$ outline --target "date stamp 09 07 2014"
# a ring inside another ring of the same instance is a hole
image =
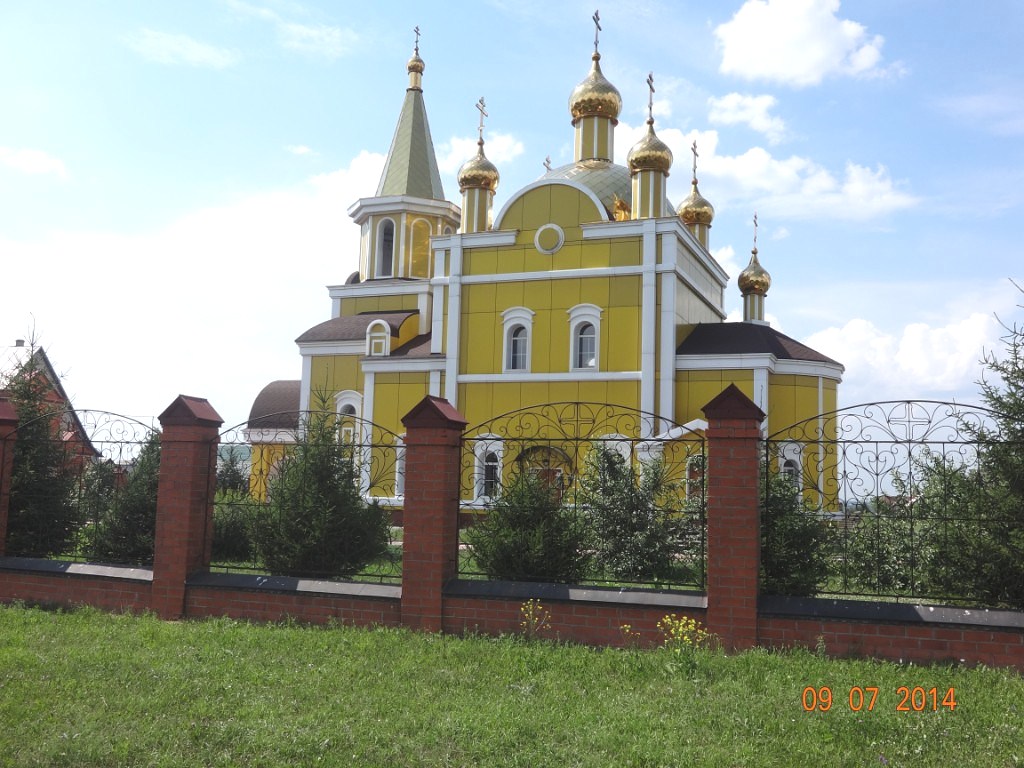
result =
[[[802,705],[805,712],[829,712],[834,706],[847,708],[854,712],[882,710],[889,708],[890,704],[883,693],[880,701],[880,688],[873,686],[852,686],[847,691],[839,690],[833,696],[833,689],[828,686],[817,687],[807,686],[802,691]],[[936,687],[926,688],[922,686],[899,686],[891,703],[895,712],[935,712],[945,709],[954,712],[957,706],[955,689],[951,687],[944,692]],[[843,692],[847,694],[844,702],[840,696]]]

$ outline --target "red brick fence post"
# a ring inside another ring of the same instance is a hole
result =
[[[759,508],[760,426],[766,415],[732,383],[702,409],[707,419],[707,539],[708,557],[707,580],[707,628],[720,638],[727,650],[740,650],[754,647],[758,640],[758,604],[761,537]]]
[[[212,512],[216,479],[218,431],[223,421],[206,399],[180,396],[159,417],[162,428],[151,608],[160,618],[177,619],[184,615],[186,578],[192,573],[209,568],[212,543]]]
[[[458,514],[461,483],[461,440],[467,421],[444,399],[428,395],[401,420],[406,428],[405,447],[405,490],[401,621],[406,627],[439,633],[443,628],[443,588],[458,575]]]
[[[14,452],[18,419],[16,411],[13,405],[6,401],[0,401],[0,557],[5,554],[10,493],[11,488]]]

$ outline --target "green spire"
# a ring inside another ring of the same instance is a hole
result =
[[[408,196],[426,199],[445,200],[444,194],[428,123],[421,85],[423,62],[418,56],[418,47],[408,64],[410,82],[376,196]]]

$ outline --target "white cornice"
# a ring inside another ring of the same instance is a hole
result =
[[[348,341],[314,342],[297,342],[302,356],[347,355],[365,355],[365,339]]]
[[[350,217],[360,224],[370,215],[393,214],[399,212],[414,212],[452,219],[457,225],[461,220],[461,209],[456,205],[448,201],[436,200],[403,195],[401,196],[392,196],[361,198],[349,207],[348,212]]]
[[[605,381],[637,381],[641,379],[641,371],[600,371],[579,370],[571,372],[536,373],[529,372],[517,373],[511,372],[479,374],[459,374],[457,383],[503,383],[507,382],[528,383],[562,382]]]
[[[641,266],[620,266],[615,267],[568,269],[554,269],[547,271],[470,275],[462,277],[462,284],[482,283],[524,281],[586,278],[595,277],[607,277],[629,275],[640,275],[644,272]]]
[[[446,364],[446,356],[432,356],[428,358],[408,358],[402,357],[380,358],[367,358],[362,361],[362,370],[367,373],[423,372],[438,371],[444,371]]]
[[[397,280],[391,278],[380,280],[369,280],[358,283],[327,286],[331,298],[350,298],[362,296],[381,296],[427,294],[430,289],[430,282],[427,278],[419,279]]]
[[[841,381],[844,368],[839,363],[832,364],[823,362],[785,359],[780,360],[770,353],[751,353],[747,354],[722,355],[706,354],[697,356],[685,355],[681,356],[677,355],[675,359],[675,370],[680,371],[717,370],[746,370],[765,369],[774,374],[788,374],[819,377]]]

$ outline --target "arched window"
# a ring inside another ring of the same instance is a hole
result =
[[[394,252],[395,226],[393,221],[389,219],[385,219],[381,224],[379,230],[379,237],[377,259],[378,268],[376,273],[380,277],[389,277],[393,275],[394,269]]]
[[[528,333],[525,327],[521,326],[515,326],[511,331],[509,337],[509,344],[507,368],[510,370],[519,370],[523,371],[527,370],[528,350]]]
[[[376,320],[370,324],[367,330],[367,343],[366,352],[367,356],[388,356],[390,353],[390,347],[391,335],[389,326],[383,320]]]
[[[473,438],[475,463],[473,484],[474,488],[474,501],[481,502],[495,498],[500,495],[501,485],[501,471],[503,459],[503,443],[494,435],[485,434]]]
[[[356,410],[354,405],[350,404],[345,404],[341,406],[339,411],[339,415],[344,416],[352,416],[356,415]]]
[[[530,368],[531,349],[530,340],[534,312],[524,307],[513,307],[502,312],[504,331],[503,370],[513,372],[528,372]]]
[[[577,327],[576,336],[576,341],[575,368],[596,368],[596,328],[590,323],[584,323]]]
[[[482,495],[489,498],[494,498],[499,494],[500,480],[500,461],[497,453],[490,451],[485,454],[483,464],[483,480]]]
[[[782,476],[786,478],[794,488],[798,488],[799,476],[799,464],[793,459],[786,459],[782,465],[781,472]]]
[[[570,370],[578,370],[583,371],[599,369],[600,325],[602,310],[593,304],[579,304],[568,310],[570,335],[570,357],[569,364]]]

